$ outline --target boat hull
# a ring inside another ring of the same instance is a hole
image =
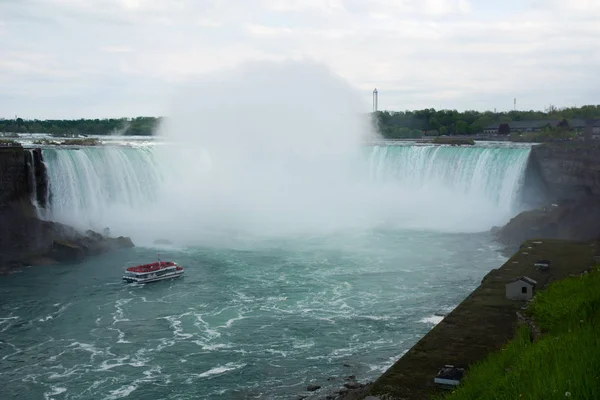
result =
[[[177,271],[159,276],[153,276],[145,278],[140,278],[133,276],[123,276],[123,280],[129,283],[148,283],[178,278],[183,275],[183,270]]]

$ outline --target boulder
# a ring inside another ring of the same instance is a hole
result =
[[[310,384],[312,385],[307,386],[307,391],[311,391],[311,392],[319,390],[322,387],[318,385]]]
[[[363,385],[357,382],[347,382],[349,383],[345,383],[344,385],[347,389],[352,390],[359,389],[363,387]]]
[[[511,249],[517,249],[525,240],[538,239],[550,239],[579,240],[584,241],[600,239],[600,196],[587,196],[576,201],[563,202],[558,205],[550,205],[528,211],[523,212],[512,219],[503,227],[492,232],[499,241]]]
[[[86,249],[74,243],[67,240],[54,240],[49,256],[53,259],[62,262],[79,262],[83,260],[86,256]]]

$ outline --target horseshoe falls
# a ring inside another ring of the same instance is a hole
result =
[[[132,236],[134,240],[151,241],[170,235],[170,240],[189,241],[190,236],[206,234],[205,228],[228,227],[228,232],[241,226],[255,234],[274,233],[278,226],[295,227],[300,231],[373,228],[387,226],[408,229],[425,229],[448,232],[473,232],[489,230],[492,226],[504,223],[521,209],[521,193],[529,151],[528,147],[470,147],[390,145],[366,147],[354,165],[323,184],[317,179],[308,183],[304,174],[284,176],[285,186],[276,186],[242,175],[231,174],[226,176],[210,166],[210,157],[199,149],[184,167],[188,179],[171,178],[169,188],[165,184],[165,177],[171,172],[169,163],[157,148],[93,147],[74,149],[47,149],[43,152],[48,168],[51,196],[48,218],[85,229],[102,229],[107,226],[115,233]],[[170,224],[177,224],[178,230],[171,232]]]
[[[354,375],[362,382],[375,379],[427,332],[438,320],[434,314],[451,310],[475,288],[485,274],[505,261],[488,230],[505,222],[522,208],[522,189],[530,148],[488,144],[471,147],[416,145],[365,146],[347,162],[326,157],[268,153],[245,168],[239,153],[200,147],[182,148],[157,143],[153,146],[111,146],[43,149],[51,200],[44,217],[87,229],[110,228],[113,235],[130,235],[137,247],[88,259],[80,264],[29,268],[0,280],[0,383],[6,398],[84,399],[157,398],[202,399],[292,399],[300,395],[317,400],[343,385],[345,376]],[[154,260],[157,252],[187,268],[181,279],[136,286],[120,282],[124,267]],[[305,391],[309,383],[324,387],[316,394]],[[172,244],[154,245],[156,239],[168,239]]]

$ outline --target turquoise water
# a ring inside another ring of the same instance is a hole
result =
[[[0,398],[47,399],[295,399],[310,383],[324,386],[315,398],[343,385],[343,377],[353,375],[363,382],[377,378],[436,323],[435,313],[450,311],[480,283],[481,277],[504,261],[488,232],[492,225],[501,225],[518,212],[529,147],[372,146],[365,148],[358,159],[317,153],[224,152],[212,154],[196,148],[145,146],[43,150],[52,193],[49,206],[40,216],[86,229],[110,228],[113,235],[130,235],[138,247],[92,258],[79,265],[32,267],[0,279]],[[155,260],[159,251],[163,260],[175,260],[187,269],[182,279],[137,286],[121,282],[124,267]],[[156,248],[154,241],[167,238],[176,245]]]
[[[82,264],[27,268],[0,280],[0,383],[4,398],[43,399],[290,399],[303,392],[310,382],[325,386],[321,392],[343,385],[342,377],[355,374],[360,381],[373,380],[433,326],[433,314],[450,310],[478,285],[483,275],[503,262],[488,234],[445,234],[428,231],[388,230],[373,229],[322,236],[240,240],[228,247],[136,248],[91,258]],[[125,266],[154,259],[159,250],[163,259],[173,259],[187,267],[183,279],[138,286],[121,282],[121,274]]]

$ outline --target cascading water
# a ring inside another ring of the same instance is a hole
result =
[[[375,146],[370,155],[371,179],[385,182],[390,180],[416,191],[424,188],[432,191],[431,196],[438,189],[447,189],[459,194],[463,194],[489,204],[504,212],[514,211],[519,205],[519,197],[523,182],[525,170],[530,148],[480,147],[464,147],[458,148],[446,146]]]
[[[37,216],[41,218],[42,214],[38,200],[37,186],[37,181],[35,173],[35,169],[34,158],[33,150],[29,150],[27,154],[27,159],[28,181],[29,186],[31,189],[30,200],[35,210]]]
[[[502,223],[519,211],[521,189],[530,148],[389,145],[368,147],[365,158],[354,166],[354,182],[345,181],[341,187],[335,188],[344,202],[335,211],[326,204],[320,209],[308,203],[301,218],[318,220],[327,225],[326,211],[338,227],[353,226],[349,221],[356,217],[356,223],[373,227],[392,224],[401,228],[426,229],[441,231],[466,232],[487,230],[493,225]],[[177,232],[168,232],[164,225],[170,221],[179,222],[180,218],[196,219],[198,231],[206,223],[231,223],[231,216],[237,217],[256,214],[265,219],[262,229],[270,222],[259,208],[240,211],[239,203],[228,204],[225,210],[206,200],[215,189],[213,181],[203,181],[207,193],[204,197],[186,200],[199,208],[184,216],[176,198],[181,195],[165,189],[165,166],[160,163],[156,147],[132,148],[108,147],[69,149],[44,149],[53,199],[49,205],[50,218],[82,228],[101,229],[108,225],[113,231],[150,241],[168,235],[177,240]],[[198,169],[194,176],[212,173],[206,160],[197,155],[195,163],[191,158],[189,169]],[[328,202],[333,192],[324,187],[325,198],[315,198],[322,203]],[[279,215],[287,225],[297,215]],[[273,211],[272,199],[264,198],[268,206],[266,212]],[[198,182],[174,182],[185,188]],[[168,182],[168,187],[173,188],[173,182]],[[204,208],[215,205],[213,210]]]
[[[135,213],[156,200],[158,187],[161,181],[160,172],[154,161],[154,155],[152,149],[120,147],[97,148],[85,147],[77,149],[43,149],[43,157],[48,166],[49,189],[53,195],[49,205],[49,218],[80,228],[102,229],[109,224],[127,220],[127,216]]]

